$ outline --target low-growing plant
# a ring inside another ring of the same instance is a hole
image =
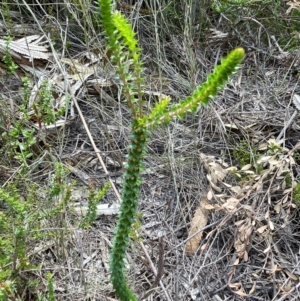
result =
[[[1,152],[7,155],[11,165],[17,169],[7,183],[0,188],[0,300],[16,300],[24,289],[23,282],[19,276],[21,272],[33,266],[28,255],[30,248],[45,239],[55,239],[64,240],[69,231],[65,220],[73,186],[65,181],[69,171],[61,163],[56,161],[50,152],[45,151],[44,157],[50,159],[54,171],[46,184],[42,187],[30,179],[33,171],[41,160],[38,154],[34,154],[33,147],[37,142],[35,129],[30,129],[31,117],[28,113],[28,105],[30,94],[30,87],[28,78],[23,78],[23,85],[22,102],[19,107],[22,118],[12,120],[2,135],[3,141]],[[35,115],[41,122],[50,123],[55,122],[62,111],[52,111],[52,89],[48,82],[44,82],[41,86],[40,92],[34,105]],[[87,215],[83,220],[83,224],[88,226],[95,220],[96,204],[107,192],[109,185],[105,185],[99,193],[91,189],[89,200],[89,210]],[[53,282],[52,277],[47,277],[49,293],[46,300],[54,300]],[[47,230],[42,230],[45,223],[50,226]],[[31,289],[27,283],[27,289]],[[6,59],[6,63],[11,62]]]
[[[229,9],[233,7],[241,7],[249,5],[253,3],[253,0],[225,0],[227,1],[221,0],[213,0],[211,4],[212,9],[216,12],[218,13],[222,13]]]
[[[54,217],[59,217],[65,209],[67,201],[70,199],[70,193],[63,187],[67,186],[62,182],[54,183],[61,187],[52,194],[49,187],[49,199],[41,201],[37,191],[37,186],[33,183],[27,183],[24,179],[24,173],[29,171],[24,164],[23,166],[15,176],[14,182],[0,189],[0,200],[1,204],[4,209],[0,215],[0,255],[1,253],[0,262],[1,271],[0,274],[0,281],[16,280],[18,272],[28,268],[31,264],[27,255],[29,245],[40,240],[45,238],[47,235],[51,236],[51,231],[45,232],[41,231],[41,222],[47,218],[49,222]],[[55,197],[62,194],[61,204],[55,205]],[[55,180],[59,180],[60,162],[57,165]],[[37,204],[37,199],[40,202]]]
[[[42,128],[42,121],[46,124],[50,124],[55,122],[56,121],[58,117],[63,115],[65,110],[65,107],[61,107],[57,109],[53,107],[54,98],[53,100],[53,95],[52,86],[48,81],[44,81],[41,86],[40,91],[39,89],[37,101],[34,102],[33,105],[34,112],[39,124],[39,127]]]
[[[232,29],[234,32],[233,36],[237,35],[242,39],[248,42],[248,38],[243,34],[251,30],[252,36],[260,35],[260,44],[255,46],[261,48],[262,43],[268,44],[270,36],[274,35],[279,46],[285,51],[293,51],[299,47],[299,35],[298,31],[299,25],[299,16],[296,11],[296,10],[300,8],[291,1],[285,3],[284,1],[276,0],[213,0],[211,3],[211,7],[214,13],[220,14],[227,20],[229,27],[225,29],[224,26],[221,30],[226,32]],[[265,32],[261,32],[261,26],[263,27]],[[249,18],[249,22],[244,22],[244,20]],[[289,4],[290,9],[287,9]]]
[[[290,187],[292,184],[292,178],[290,173],[289,172],[285,172],[286,173],[283,173],[284,178],[285,176],[285,182],[287,187]]]
[[[280,154],[284,149],[280,144],[283,142],[279,143],[275,141],[271,140],[270,142],[269,140],[268,147],[268,155],[275,156],[278,154]]]
[[[240,166],[240,167],[244,167],[245,165],[250,164],[255,165],[257,160],[260,156],[256,147],[252,147],[248,141],[246,140],[241,140],[235,147],[233,151],[233,156],[238,162]]]
[[[62,163],[56,162],[54,165],[55,171],[48,183],[43,189],[30,181],[24,180],[24,173],[30,174],[30,170],[25,165],[15,177],[13,183],[0,188],[0,204],[3,209],[0,213],[0,300],[10,300],[11,294],[19,295],[19,289],[22,290],[22,279],[17,276],[24,270],[31,268],[38,268],[32,266],[31,260],[28,256],[29,248],[41,241],[54,239],[63,240],[69,232],[65,219],[68,209],[73,185],[66,182],[67,170]],[[85,228],[89,227],[96,217],[96,205],[107,192],[109,188],[109,184],[107,184],[98,192],[91,190],[89,200],[89,208],[88,213],[79,223]],[[53,279],[49,275],[48,280],[48,295],[47,300],[55,300],[53,288]],[[50,227],[46,231],[42,229],[46,222]],[[28,282],[25,286],[29,289]]]
[[[11,34],[12,34],[13,28],[13,21],[10,13],[11,11],[11,9],[9,1],[5,0],[3,0],[0,9],[1,7],[1,13],[2,19],[4,22],[4,28]]]
[[[48,301],[54,301],[56,300],[54,291],[54,287],[53,276],[51,273],[48,273],[47,275],[47,279],[48,295]]]
[[[9,280],[7,280],[3,282],[0,281],[0,301],[15,300],[15,293],[16,287],[14,282]]]
[[[139,188],[142,182],[141,175],[143,168],[142,160],[146,152],[146,146],[147,140],[152,130],[160,124],[168,125],[173,119],[177,118],[181,119],[185,117],[188,112],[196,113],[200,104],[205,105],[209,102],[209,98],[216,95],[217,91],[237,69],[244,57],[244,50],[241,48],[236,49],[230,53],[226,59],[223,59],[221,65],[217,66],[212,74],[208,76],[207,81],[202,85],[197,87],[193,93],[178,103],[170,105],[170,97],[166,97],[159,102],[152,108],[148,114],[144,111],[143,100],[143,80],[142,65],[140,60],[141,50],[138,46],[138,42],[130,25],[121,13],[117,12],[113,12],[111,0],[99,0],[103,27],[104,27],[107,40],[108,47],[112,54],[112,62],[116,67],[118,75],[122,84],[123,91],[132,116],[132,120],[130,140],[131,142],[128,149],[127,163],[124,178],[122,192],[122,201],[111,253],[110,263],[111,279],[114,289],[121,300],[126,301],[133,301],[138,300],[134,293],[128,286],[124,272],[124,259],[131,230],[132,225],[134,222],[140,192]]]
[[[300,208],[300,183],[297,183],[293,191],[293,199],[297,207]]]
[[[80,227],[84,229],[87,229],[91,227],[92,223],[96,221],[97,215],[97,205],[103,198],[107,193],[110,187],[110,183],[108,181],[102,188],[98,193],[94,189],[90,189],[88,199],[88,208],[87,212],[83,218],[80,223]]]
[[[6,42],[5,45],[5,51],[2,60],[6,66],[7,70],[8,70],[8,74],[13,74],[18,67],[13,60],[10,52],[9,45],[11,43],[12,39],[10,36],[6,36],[8,37],[5,37]]]

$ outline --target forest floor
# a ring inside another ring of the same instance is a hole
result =
[[[279,47],[276,38],[261,25],[251,28],[253,20],[247,19],[233,29],[224,15],[212,15],[201,36],[197,37],[195,24],[193,38],[164,25],[168,21],[160,15],[148,14],[142,10],[131,10],[123,4],[122,11],[133,22],[142,49],[145,72],[144,96],[147,110],[166,94],[175,102],[190,94],[197,85],[202,83],[213,69],[228,52],[238,46],[246,49],[246,57],[242,66],[218,94],[206,107],[200,107],[196,115],[190,115],[180,121],[173,121],[169,127],[159,127],[150,135],[141,190],[137,232],[139,237],[133,237],[127,253],[126,264],[129,283],[141,300],[215,300],[300,300],[300,217],[299,213],[300,199],[300,130],[299,124],[300,92],[298,70],[300,55],[296,50],[288,51]],[[61,234],[28,246],[28,258],[35,268],[18,271],[22,279],[38,280],[39,284],[23,293],[33,301],[39,293],[47,290],[46,274],[50,271],[53,276],[56,300],[116,300],[109,278],[109,254],[120,201],[112,187],[102,200],[97,219],[90,229],[80,229],[76,223],[81,213],[91,188],[99,190],[109,179],[120,194],[130,132],[130,112],[123,100],[122,89],[105,50],[105,39],[93,30],[88,18],[84,20],[69,7],[74,18],[71,23],[59,21],[37,10],[31,15],[15,11],[11,14],[14,44],[10,44],[12,56],[19,68],[10,76],[4,62],[0,63],[1,73],[0,89],[2,114],[2,134],[23,116],[20,112],[24,76],[29,77],[31,90],[27,127],[34,130],[38,142],[33,147],[34,156],[30,160],[31,171],[24,183],[35,183],[39,191],[50,185],[54,169],[53,161],[62,162],[67,172],[63,179],[72,186],[71,200],[63,216],[64,228]],[[42,83],[46,79],[51,82],[52,96],[57,107],[69,100],[68,112],[53,124],[41,129],[33,108]],[[17,162],[10,160],[5,145],[1,142],[2,187],[13,181],[18,167]],[[8,32],[4,20],[0,25],[0,32],[4,39]],[[44,221],[44,230],[55,226]]]

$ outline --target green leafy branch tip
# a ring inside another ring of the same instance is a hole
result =
[[[113,16],[112,9],[112,5],[111,0],[99,0],[99,4],[101,17],[102,23],[105,29],[106,33],[106,37],[108,38],[109,44],[114,40],[114,36],[115,28],[112,22],[112,14]]]
[[[138,63],[140,49],[141,48],[137,47],[138,42],[135,38],[136,33],[132,30],[131,26],[120,12],[116,12],[113,16],[112,20],[114,25],[119,32],[120,33],[120,37],[124,38],[124,42],[127,47],[129,48],[130,52]]]
[[[243,48],[238,48],[229,53],[229,54],[226,58],[222,60],[220,65],[216,67],[213,73],[209,75],[207,81],[202,85],[197,87],[193,94],[180,101],[179,103],[174,105],[168,109],[167,107],[169,100],[168,98],[165,98],[160,102],[151,110],[149,115],[144,121],[148,127],[155,127],[161,123],[168,124],[172,119],[176,118],[182,118],[189,112],[195,113],[197,109],[200,104],[206,105],[211,97],[216,95],[218,90],[226,83],[230,76],[234,74],[239,67],[245,56],[245,52]]]
[[[129,68],[126,69],[127,73],[125,77],[130,80],[134,81],[134,85],[130,85],[131,95],[137,94],[137,99],[140,100],[142,96],[142,92],[141,85],[144,79],[141,75],[142,71],[142,65],[140,59],[141,50],[138,46],[138,42],[135,37],[136,35],[131,26],[125,18],[120,12],[116,12],[113,16],[112,21],[117,31],[118,40],[123,43],[128,49],[127,58],[125,56],[126,61],[121,62],[126,65],[130,65],[133,66],[132,76],[131,77]],[[123,49],[123,58],[125,52]],[[136,106],[135,110],[138,108]]]
[[[122,83],[122,88],[133,117],[140,116],[142,108],[140,100],[141,100],[143,94],[141,85],[144,79],[141,75],[142,71],[142,65],[140,61],[140,56],[141,50],[138,46],[138,42],[132,29],[131,26],[122,14],[118,12],[112,12],[111,0],[99,0],[100,9],[102,21],[108,42],[108,46],[111,53],[111,61],[116,67],[116,72],[119,76]],[[133,80],[135,84],[132,84]],[[137,101],[139,105],[136,105]]]

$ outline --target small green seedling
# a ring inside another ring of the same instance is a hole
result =
[[[260,155],[258,152],[257,148],[253,147],[251,147],[250,143],[246,140],[241,140],[236,146],[234,150],[233,151],[233,156],[238,162],[241,168],[248,164],[250,164],[255,165],[257,160],[259,159]]]
[[[298,183],[295,187],[293,193],[293,199],[297,207],[300,208],[300,183]]]

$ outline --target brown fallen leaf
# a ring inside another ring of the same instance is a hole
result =
[[[239,296],[244,297],[248,297],[248,295],[241,290],[237,291],[232,291]]]
[[[286,269],[284,271],[289,277],[291,279],[295,281],[298,281],[298,277],[297,276]]]
[[[207,223],[209,210],[208,211],[205,207],[210,204],[208,203],[208,198],[202,198],[199,206],[196,210],[193,219],[192,219],[188,237],[192,237],[187,241],[186,246],[186,253],[188,256],[192,256],[197,250],[202,237],[202,231],[199,232],[202,228],[206,226]]]
[[[250,288],[249,295],[250,295],[254,293],[256,289],[256,282],[254,282],[251,289]]]

